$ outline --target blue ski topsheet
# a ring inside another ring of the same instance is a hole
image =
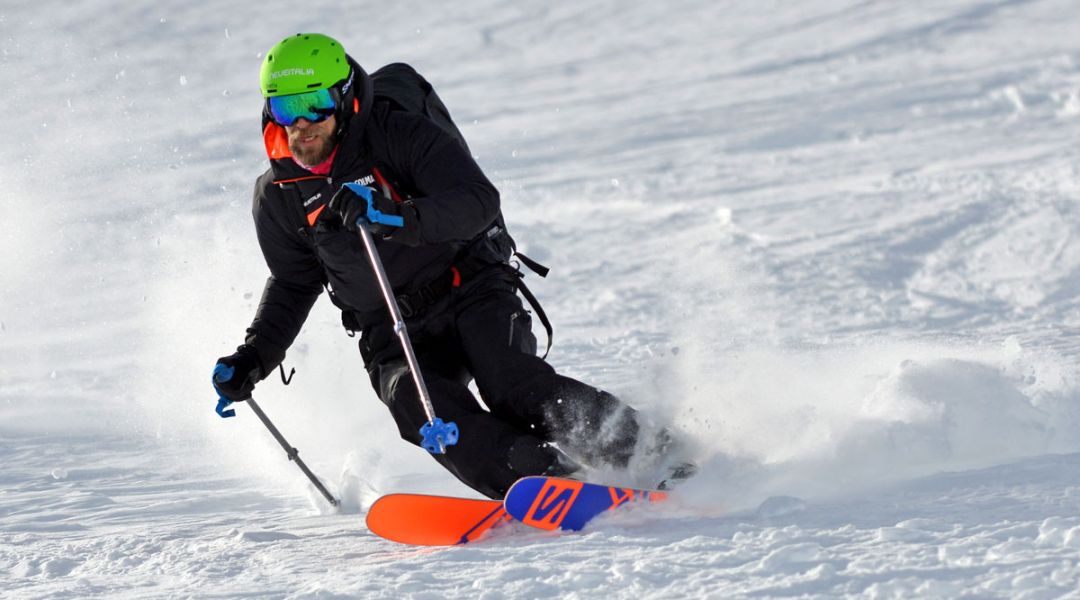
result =
[[[503,501],[504,507],[509,514],[526,525],[547,530],[559,529],[576,531],[581,529],[592,519],[598,515],[632,501],[644,500],[654,502],[665,500],[667,496],[665,492],[592,484],[574,480],[539,476],[521,478],[511,487]]]

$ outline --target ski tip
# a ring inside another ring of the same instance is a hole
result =
[[[365,520],[369,530],[382,538],[405,544],[428,546],[450,546],[464,544],[474,541],[490,528],[508,519],[500,501],[409,494],[391,494],[379,498],[369,509]]]

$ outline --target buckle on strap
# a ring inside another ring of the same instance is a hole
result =
[[[450,292],[452,288],[460,284],[461,275],[456,268],[452,268],[445,275],[421,287],[410,293],[403,293],[396,296],[402,317],[409,318],[417,315],[424,310],[436,304]]]
[[[416,294],[419,299],[425,306],[429,306],[433,304],[438,300],[430,284],[419,289]]]
[[[396,298],[400,312],[403,318],[412,318],[416,313],[415,307],[414,307],[408,294],[403,294],[396,297]]]

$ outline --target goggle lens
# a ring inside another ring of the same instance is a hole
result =
[[[314,124],[325,120],[336,113],[337,103],[334,95],[329,88],[302,93],[278,96],[268,98],[268,104],[273,120],[282,126],[292,126],[297,120],[303,118]]]

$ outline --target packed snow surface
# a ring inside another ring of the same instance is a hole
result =
[[[5,142],[0,148],[5,225],[0,231],[0,593],[3,597],[531,598],[642,597],[1077,597],[1080,577],[1080,11],[1068,0],[808,1],[539,2],[371,3],[250,1],[153,3],[43,0],[0,7]],[[398,437],[329,301],[321,299],[285,364],[299,372],[287,389],[273,375],[256,390],[261,405],[345,505],[330,511],[245,406],[230,421],[217,418],[209,379],[214,360],[240,344],[267,275],[248,214],[252,182],[267,166],[259,125],[258,67],[265,49],[298,30],[335,35],[367,67],[409,61],[433,81],[503,198],[504,213],[523,251],[554,269],[532,285],[557,327],[551,361],[559,370],[621,395],[655,422],[674,422],[691,440],[703,471],[666,505],[613,513],[573,536],[512,528],[466,548],[418,549],[378,539],[364,528],[363,513],[378,494],[402,491],[475,495]]]

